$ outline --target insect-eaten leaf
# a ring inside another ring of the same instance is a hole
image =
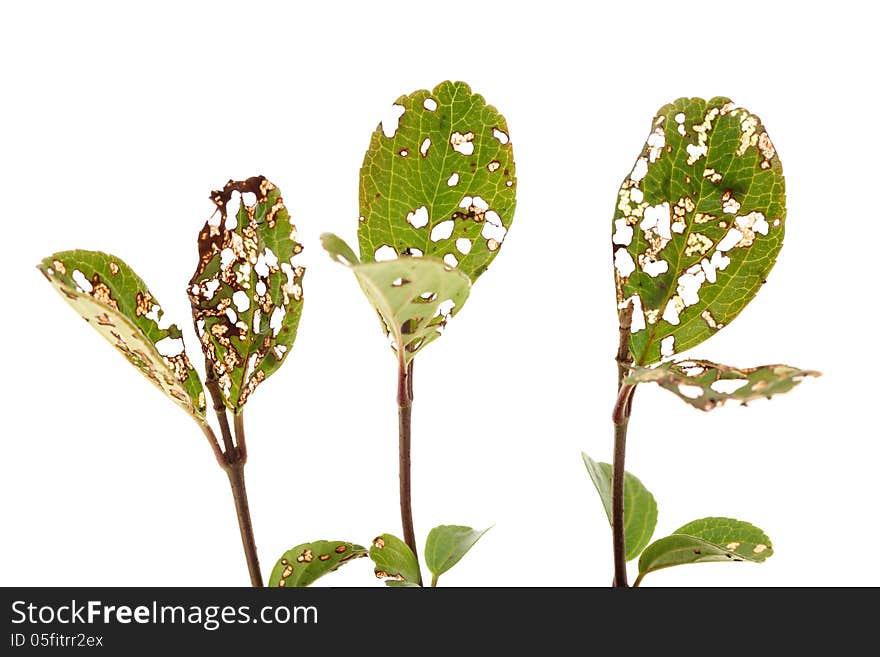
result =
[[[430,256],[420,257],[405,256],[391,261],[361,263],[347,244],[337,236],[327,233],[321,235],[322,244],[334,260],[349,267],[354,273],[363,291],[378,313],[385,331],[392,341],[392,347],[407,364],[418,351],[440,336],[449,319],[457,314],[467,299],[470,289],[470,281],[462,272]]]
[[[483,530],[475,530],[468,526],[441,525],[432,529],[427,538],[425,546],[425,557],[426,563],[433,576],[431,586],[435,586],[440,575],[452,568],[474,545],[491,527]]]
[[[351,560],[367,556],[367,551],[364,547],[349,542],[320,540],[298,545],[287,551],[278,561],[272,571],[269,582],[269,587],[305,587],[310,585],[322,576],[334,571]]]
[[[374,539],[369,554],[375,565],[374,571],[377,578],[385,580],[385,584],[390,587],[416,587],[421,586],[421,576],[418,561],[404,541],[391,534],[383,534]]]
[[[626,471],[624,478],[624,522],[626,559],[631,560],[636,558],[650,541],[657,523],[658,508],[654,497],[635,476]],[[612,467],[609,463],[596,462],[585,453],[581,454],[590,477],[602,501],[609,523],[612,523]]]
[[[229,181],[222,190],[212,192],[211,198],[217,211],[206,223],[198,237],[199,262],[188,289],[195,324],[211,375],[217,378],[225,405],[237,414],[257,386],[280,367],[294,342],[303,304],[303,267],[294,263],[295,257],[302,251],[279,189],[264,177],[258,176],[242,181]]]
[[[785,214],[785,187],[781,164],[772,143],[759,118],[725,98],[717,97],[710,100],[681,98],[661,108],[653,121],[651,133],[632,170],[619,189],[612,234],[618,305],[634,304],[631,347],[635,365],[647,365],[697,345],[731,322],[753,297],[764,282],[783,242]]]
[[[187,357],[181,331],[177,325],[168,323],[163,317],[163,310],[144,282],[125,262],[113,255],[97,251],[73,250],[56,253],[44,259],[37,267],[66,301],[134,366],[200,424],[205,425],[205,397],[202,382]]]
[[[639,367],[633,368],[625,382],[635,384],[649,382],[654,382],[673,393],[687,403],[703,411],[711,410],[730,399],[745,404],[750,401],[790,391],[808,376],[820,376],[819,372],[795,368],[785,365],[767,365],[751,368],[737,368],[702,360],[687,360],[666,362],[649,368]]]
[[[730,518],[718,517],[708,517],[688,523],[670,535],[656,541],[646,548],[639,561],[639,571],[638,584],[647,573],[673,566],[694,563],[726,561],[737,561],[762,562],[773,554],[772,542],[760,529],[749,523]]]
[[[363,162],[360,179],[360,219],[358,233],[362,261],[366,263],[406,255],[435,257],[459,269],[473,282],[483,273],[497,254],[511,224],[515,208],[516,182],[513,152],[505,119],[478,94],[474,94],[466,83],[445,81],[431,91],[421,90],[399,98],[391,108],[391,113],[375,130]]]

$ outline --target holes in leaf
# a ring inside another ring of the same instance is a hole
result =
[[[494,161],[489,162],[487,166],[487,170],[491,173],[493,173],[499,169],[500,167],[500,162],[496,160],[492,160]]]
[[[420,146],[419,150],[422,157],[426,157],[428,152],[431,142],[430,138],[425,138]]]
[[[419,229],[424,228],[429,222],[429,216],[427,208],[424,205],[407,214],[406,220],[412,227]]]
[[[450,267],[457,267],[458,263],[458,260],[454,254],[450,253],[443,256],[443,261]]]
[[[721,379],[711,383],[710,387],[715,391],[722,394],[731,394],[740,388],[749,383],[747,379]]]
[[[455,242],[456,248],[461,254],[466,255],[471,251],[472,245],[471,241],[466,238],[457,238]]]
[[[671,335],[666,337],[661,340],[661,348],[660,350],[661,356],[666,357],[672,356],[674,353],[674,336]]]
[[[241,290],[235,291],[232,296],[232,300],[236,307],[236,310],[240,313],[247,311],[250,306],[250,299],[247,293]],[[263,289],[265,290],[265,285],[263,285]]]
[[[426,98],[423,103],[423,107],[427,110],[432,112],[436,110],[438,106],[437,101],[431,98]]]
[[[697,399],[703,395],[703,389],[698,386],[687,384],[680,384],[678,387],[681,395],[686,397],[690,399]]]
[[[430,239],[434,242],[449,238],[452,234],[454,227],[454,221],[450,219],[441,222],[435,225],[431,230]]]
[[[385,137],[390,138],[394,137],[399,125],[399,120],[405,111],[404,107],[395,103],[388,109],[381,122],[383,133]]]
[[[375,250],[374,257],[375,261],[379,262],[393,260],[397,258],[397,254],[396,250],[392,247],[388,245],[383,245]]]
[[[393,280],[391,284],[392,286],[397,288],[402,287],[410,283],[410,281],[401,277],[398,278]]]
[[[503,146],[509,143],[509,138],[508,134],[501,130],[497,128],[493,128],[493,134],[494,138],[498,140]]]
[[[447,181],[447,185],[451,187],[456,186],[459,182],[460,177],[458,173],[452,173],[448,180]]]
[[[281,306],[276,306],[272,312],[269,322],[269,326],[273,332],[273,336],[277,336],[282,327],[283,321],[286,314],[285,310]]]
[[[647,159],[641,156],[637,161],[630,175],[631,181],[638,182],[642,180],[648,172]]]
[[[75,270],[72,274],[72,278],[81,291],[86,293],[91,294],[93,290],[93,286],[86,277],[80,270]]]
[[[173,338],[168,336],[157,341],[155,344],[156,349],[162,356],[170,358],[178,356],[184,352],[183,338]]]
[[[614,260],[616,268],[620,277],[625,278],[632,274],[636,267],[635,263],[630,255],[625,248],[619,248],[615,253]]]
[[[474,145],[473,141],[475,136],[473,132],[460,133],[456,131],[450,137],[450,144],[455,151],[464,155],[469,156],[473,154],[474,150]]]
[[[628,225],[626,218],[621,218],[614,221],[615,228],[615,232],[612,238],[613,244],[627,246],[631,243],[634,232],[632,226]]]
[[[716,246],[717,252],[723,253],[736,246],[743,237],[743,233],[735,228],[731,228]]]

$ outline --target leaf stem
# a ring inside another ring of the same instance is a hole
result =
[[[397,395],[399,415],[399,488],[401,517],[405,542],[412,552],[418,563],[418,557],[413,522],[411,495],[411,415],[413,396],[412,380],[413,376],[413,361],[406,363],[403,354],[398,358],[398,388]],[[423,584],[419,573],[419,585]]]
[[[635,386],[624,382],[632,360],[630,340],[633,306],[631,301],[619,312],[619,344],[617,353],[618,377],[618,394],[612,418],[614,425],[614,446],[612,476],[612,529],[614,572],[613,586],[618,587],[627,587],[626,555],[624,517],[624,489],[626,444],[628,424]]]
[[[646,573],[640,573],[637,577],[632,586],[635,588],[635,587],[639,587],[640,583],[641,583],[643,578]]]
[[[210,363],[206,363],[207,375],[205,384],[211,396],[213,407],[219,423],[224,443],[224,452],[218,457],[219,446],[213,432],[208,427],[219,463],[226,473],[231,487],[243,547],[252,587],[263,587],[263,581],[260,569],[253,528],[248,502],[244,473],[244,468],[247,458],[247,451],[245,439],[243,410],[234,415],[235,443],[230,429],[227,412],[217,380],[213,373]]]

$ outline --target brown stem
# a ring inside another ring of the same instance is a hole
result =
[[[208,390],[212,400],[213,408],[217,417],[220,427],[224,445],[224,449],[227,456],[227,461],[231,463],[231,456],[234,452],[234,445],[227,415],[226,407],[223,400],[218,381],[213,373],[213,369],[209,363],[206,363],[207,372],[205,385]]]
[[[263,582],[259,564],[257,551],[248,503],[244,474],[244,462],[237,462],[228,465],[226,471],[230,484],[235,504],[239,527],[252,587],[263,587]]]
[[[614,446],[612,476],[612,531],[615,587],[627,587],[626,555],[624,517],[624,490],[627,429],[635,386],[624,382],[632,361],[630,341],[633,306],[631,302],[619,314],[619,344],[617,353],[618,375],[618,394],[612,418],[614,425]]]
[[[209,425],[207,423],[199,425],[207,438],[217,461],[221,468],[225,468],[227,464],[226,459],[220,447],[215,434]]]
[[[399,433],[399,476],[401,517],[403,529],[404,540],[418,561],[414,530],[411,497],[411,414],[413,397],[412,390],[413,360],[406,364],[403,356],[399,356],[398,385]],[[419,583],[421,586],[421,575],[419,575]]]

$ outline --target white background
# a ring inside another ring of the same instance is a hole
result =
[[[65,305],[33,266],[57,249],[88,248],[114,252],[133,266],[184,330],[194,354],[185,288],[196,263],[196,233],[212,210],[207,194],[229,179],[263,173],[280,186],[305,245],[307,301],[296,346],[284,367],[257,391],[247,408],[250,458],[246,475],[264,575],[284,550],[304,540],[343,538],[366,544],[379,532],[401,533],[397,506],[395,361],[354,278],[322,252],[317,236],[328,229],[355,242],[359,167],[372,131],[397,95],[463,78],[508,117],[519,177],[516,219],[502,250],[444,336],[417,358],[414,421],[414,511],[420,545],[432,525],[496,526],[440,584],[605,586],[611,579],[610,529],[581,462],[580,450],[610,460],[615,374],[616,321],[610,247],[611,217],[619,183],[633,165],[657,107],[680,96],[726,95],[761,116],[781,156],[787,179],[788,217],[785,245],[766,287],[732,325],[692,354],[740,366],[780,362],[822,370],[824,375],[775,400],[699,413],[657,387],[638,390],[626,464],[654,493],[661,507],[656,537],[700,516],[725,515],[752,521],[772,536],[776,553],[766,564],[682,566],[649,576],[645,585],[879,585],[880,577],[869,556],[880,541],[877,519],[876,318],[877,19],[855,3],[611,3],[602,6],[546,1],[535,3],[147,3],[7,3],[0,29],[3,221],[2,438],[0,585],[246,585],[247,577],[227,482],[194,423],[122,360]],[[366,558],[321,581],[328,585],[380,586]]]

